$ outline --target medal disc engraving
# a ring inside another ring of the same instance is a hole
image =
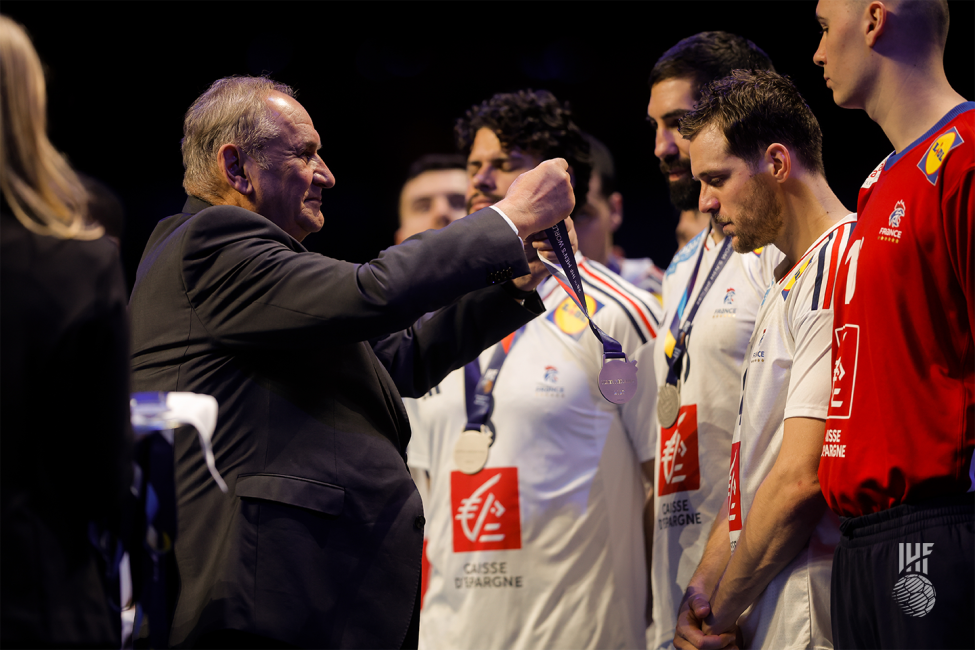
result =
[[[604,398],[615,404],[623,404],[629,401],[635,393],[637,386],[637,379],[636,375],[637,365],[635,361],[627,361],[620,359],[612,359],[605,362],[598,376],[599,389]]]
[[[658,388],[657,409],[658,422],[664,428],[670,428],[677,419],[681,404],[680,392],[677,387],[668,383],[666,383]]]
[[[458,439],[454,451],[454,459],[458,469],[463,473],[471,475],[478,473],[485,465],[488,458],[490,441],[490,437],[477,430],[467,430],[462,433]]]

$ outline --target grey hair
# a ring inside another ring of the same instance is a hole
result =
[[[181,143],[184,171],[183,187],[188,194],[213,202],[219,200],[225,188],[220,182],[217,167],[217,153],[221,146],[228,143],[238,146],[262,168],[267,169],[264,148],[269,141],[278,136],[279,130],[265,101],[273,90],[294,98],[294,89],[265,77],[224,77],[216,81],[189,107],[184,120],[184,136]]]

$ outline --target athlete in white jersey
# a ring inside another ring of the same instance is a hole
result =
[[[672,648],[677,613],[683,593],[702,556],[712,524],[727,496],[727,469],[737,412],[742,363],[761,299],[783,254],[772,245],[746,254],[732,253],[705,295],[694,318],[680,375],[681,407],[674,427],[659,427],[655,455],[653,564],[651,571],[653,602],[654,638],[650,639],[650,648]],[[654,350],[654,372],[658,386],[666,382],[669,368],[666,348],[671,339],[668,330],[674,320],[699,256],[701,260],[697,281],[687,299],[682,324],[684,324],[718,258],[725,237],[718,231],[705,230],[692,239],[674,258],[666,272],[663,285],[665,314],[659,343]]]
[[[553,278],[539,288],[548,312],[499,345],[511,347],[495,379],[490,427],[494,437],[485,469],[470,476],[457,470],[454,448],[467,422],[464,369],[456,371],[424,398],[407,403],[414,434],[408,451],[411,466],[429,471],[430,496],[425,503],[429,580],[422,605],[420,648],[628,648],[643,647],[647,590],[642,513],[645,498],[640,465],[654,456],[652,349],[662,311],[657,300],[592,261],[580,263],[589,311],[600,328],[620,342],[629,359],[638,361],[639,393],[621,407],[602,398],[595,379],[603,363],[603,349],[590,330],[587,320]],[[480,355],[480,370],[487,373],[497,345]]]
[[[770,286],[762,302],[746,356],[740,418],[733,438],[729,485],[728,529],[733,553],[761,485],[772,470],[782,447],[785,423],[790,418],[826,419],[830,389],[830,351],[833,313],[832,299],[837,269],[855,225],[855,215],[848,215],[820,237],[791,269],[778,269],[777,281]],[[839,520],[828,508],[815,526],[808,541],[786,568],[776,575],[754,603],[740,616],[738,623],[750,647],[785,648],[831,647],[829,592],[833,551],[839,540]]]
[[[830,340],[835,270],[855,221],[826,183],[822,162],[820,126],[790,80],[773,72],[738,70],[706,87],[696,108],[681,120],[680,131],[690,142],[692,171],[702,184],[700,208],[714,217],[739,253],[772,243],[785,255],[763,299],[742,367],[742,390],[731,456],[728,497],[712,529],[702,560],[690,581],[678,615],[675,644],[678,648],[720,647],[737,639],[739,647],[783,648],[832,648],[828,619],[830,558],[838,533],[838,521],[827,511],[817,478],[830,390]]]

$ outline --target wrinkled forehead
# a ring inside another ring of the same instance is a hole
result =
[[[315,128],[311,117],[304,107],[294,99],[277,91],[272,91],[265,100],[271,110],[272,118],[282,130],[282,134],[288,134],[290,140],[296,138],[302,141],[308,141],[320,146],[321,140]]]

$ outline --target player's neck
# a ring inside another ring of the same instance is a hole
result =
[[[966,100],[951,87],[941,65],[927,66],[927,70],[891,65],[876,82],[877,92],[866,102],[866,112],[884,131],[896,152],[900,153],[932,127],[949,111]]]
[[[804,253],[825,233],[850,212],[830,188],[823,177],[816,174],[805,174],[802,182],[790,182],[789,187],[783,195],[783,231],[773,244],[785,255],[784,271],[797,263]]]

